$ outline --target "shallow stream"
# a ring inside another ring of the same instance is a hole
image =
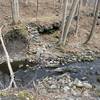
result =
[[[68,64],[63,65],[59,65],[56,67],[40,67],[40,65],[36,65],[31,62],[26,61],[28,60],[20,61],[14,61],[12,64],[13,69],[15,73],[15,79],[17,83],[18,86],[21,87],[31,87],[33,81],[41,80],[46,77],[52,76],[56,76],[57,77],[58,75],[67,74],[65,75],[70,74],[71,77],[73,78],[77,78],[83,81],[87,81],[92,84],[98,87],[100,86],[100,59],[96,59],[95,61],[89,62],[79,62]],[[6,62],[0,65],[0,87],[1,89],[6,87],[6,85],[7,87],[10,80],[9,73],[7,67]]]

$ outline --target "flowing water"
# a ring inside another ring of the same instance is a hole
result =
[[[59,65],[56,67],[41,67],[38,65],[36,65],[32,63],[27,61],[28,60],[20,61],[16,61],[12,63],[12,66],[15,73],[15,79],[19,87],[21,86],[30,87],[32,82],[38,80],[40,80],[48,76],[48,77],[51,76],[55,76],[57,77],[58,75],[67,74],[65,75],[70,74],[71,77],[73,78],[77,78],[83,81],[87,81],[92,84],[98,86],[100,85],[100,59],[96,59],[95,61],[89,62],[79,62],[68,64],[63,65]],[[10,80],[8,71],[6,63],[2,63],[0,66],[0,71],[1,69],[0,75],[1,73],[0,80],[0,88],[2,88],[6,87]],[[4,87],[1,86],[5,85],[4,86]]]

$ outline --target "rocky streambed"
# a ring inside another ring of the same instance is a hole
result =
[[[45,66],[38,63],[39,64],[32,64],[34,63],[27,61],[29,60],[18,61],[12,62],[12,66],[16,68],[14,70],[15,72],[15,78],[17,85],[20,89],[20,90],[27,89],[29,90],[34,89],[32,90],[38,93],[38,95],[43,95],[46,96],[47,94],[49,99],[46,100],[84,100],[82,99],[89,100],[99,100],[100,92],[100,60],[99,58],[93,61],[75,62],[64,64],[65,63],[61,64],[55,65],[57,66],[50,64],[53,66]],[[0,75],[0,88],[3,89],[7,87],[9,85],[10,79],[8,71],[6,70],[3,72],[1,68]],[[3,62],[0,66],[2,68],[6,69],[7,65],[4,63]],[[21,100],[23,99],[15,99],[14,100]],[[11,99],[7,99],[8,100],[12,100],[14,99],[9,98]],[[7,98],[5,95],[3,98]],[[17,96],[15,95],[13,96],[15,96],[14,98]],[[32,100],[34,99],[30,99],[28,100]],[[52,97],[49,96],[52,95]],[[5,100],[7,100],[6,99],[2,99]],[[27,100],[26,98],[25,100]]]

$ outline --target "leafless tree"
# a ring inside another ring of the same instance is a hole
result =
[[[76,16],[77,16],[76,26],[75,31],[76,36],[77,35],[79,27],[79,23],[80,15],[80,11],[81,1],[83,0],[80,0],[78,5],[77,8],[76,12],[77,12]]]
[[[95,16],[96,9],[98,1],[99,0],[94,0],[95,2],[94,3],[93,14]]]
[[[97,4],[95,14],[92,27],[89,37],[87,39],[84,44],[87,44],[89,42],[93,35],[95,28],[97,22],[99,9],[100,1],[100,0],[97,0]]]
[[[25,0],[25,4],[28,5],[29,0]]]
[[[62,43],[60,44],[65,45],[67,37],[69,30],[69,29],[71,25],[72,20],[74,16],[77,6],[79,2],[79,0],[73,0],[73,1],[69,15],[69,16],[66,22],[64,29],[63,37],[62,42]]]
[[[20,21],[19,14],[19,0],[11,0],[11,7],[12,5],[11,9],[12,7],[11,11],[12,9],[12,15],[13,23],[15,24],[19,22]]]
[[[68,1],[69,0],[64,0],[63,5],[63,14],[62,23],[61,30],[61,34],[60,43],[62,43],[64,30],[65,25],[66,21],[67,13]]]
[[[36,11],[36,21],[38,21],[38,17],[39,5],[39,0],[37,0],[37,4]]]
[[[88,1],[90,0],[83,0],[83,5],[86,7],[88,5]]]

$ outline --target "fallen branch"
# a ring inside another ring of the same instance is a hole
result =
[[[3,40],[2,33],[1,35],[2,30],[4,27],[4,25],[0,27],[0,40],[5,53],[7,61],[7,63],[10,74],[11,79],[9,87],[6,89],[9,89],[14,85],[15,88],[17,88],[16,83],[14,79],[14,73],[10,62],[10,58],[5,45]]]

